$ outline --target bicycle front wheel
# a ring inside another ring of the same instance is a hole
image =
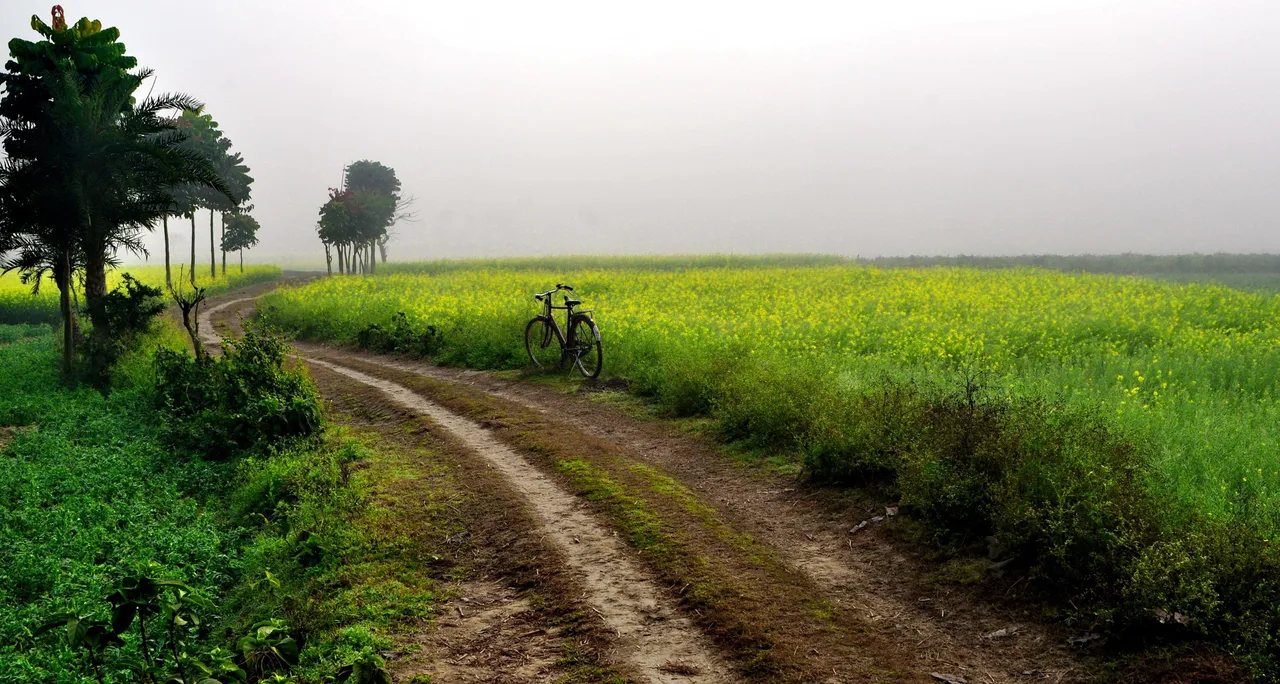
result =
[[[579,371],[584,377],[593,379],[599,376],[602,368],[603,356],[598,329],[594,322],[589,319],[579,319],[573,322],[573,329],[571,337],[575,344],[575,364]]]
[[[532,319],[527,325],[525,332],[525,343],[528,354],[535,367],[546,370],[560,367],[563,355],[560,343],[555,334],[552,322],[542,317]]]

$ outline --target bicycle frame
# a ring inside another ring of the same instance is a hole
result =
[[[550,328],[554,334],[562,348],[567,346],[571,343],[559,326],[553,314],[553,310],[562,310],[571,311],[571,307],[563,306],[554,306],[552,302],[552,296],[548,295],[544,302],[543,313],[540,317],[550,322]],[[568,317],[572,314],[566,313],[566,326],[572,334],[571,319]],[[549,340],[543,340],[544,347]]]
[[[575,313],[572,306],[554,306],[553,301],[553,296],[557,291],[553,291],[547,294],[543,300],[543,313],[538,317],[550,322],[550,327],[562,349],[566,354],[576,346],[573,323],[578,320],[586,320],[591,324],[592,330],[598,341],[598,330],[590,316],[588,311],[584,311]],[[566,311],[566,332],[560,328],[554,316],[554,310],[561,310]],[[541,344],[544,348],[549,344],[550,340],[544,339]]]

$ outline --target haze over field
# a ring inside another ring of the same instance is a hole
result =
[[[347,162],[369,157],[395,167],[407,193],[418,196],[419,222],[398,226],[391,258],[597,252],[806,251],[874,255],[950,253],[1280,251],[1280,196],[1273,187],[1280,174],[1280,84],[1273,75],[1280,58],[1280,8],[1270,2],[936,1],[833,3],[656,2],[619,10],[596,3],[229,2],[197,9],[181,3],[99,0],[67,3],[68,17],[90,16],[121,28],[130,53],[158,71],[158,90],[182,90],[202,98],[252,168],[262,243],[252,260],[323,259],[314,231],[316,212]],[[0,33],[35,38],[26,23],[34,11],[47,19],[48,5],[6,3]],[[174,254],[185,254],[188,235],[176,219]]]

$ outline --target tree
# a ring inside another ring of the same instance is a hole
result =
[[[222,246],[224,251],[224,256],[227,251],[238,251],[240,255],[240,270],[243,274],[243,251],[258,244],[257,233],[260,227],[259,223],[250,215],[236,212],[226,217],[224,223],[225,229]]]
[[[132,106],[134,92],[150,72],[142,72],[139,78],[104,78],[96,89],[83,96],[70,80],[54,90],[54,130],[60,131],[62,150],[72,152],[68,159],[55,159],[54,164],[62,166],[69,204],[74,207],[80,220],[77,235],[84,258],[84,290],[86,306],[92,326],[91,346],[100,356],[92,366],[95,384],[105,389],[108,381],[106,370],[114,361],[113,329],[105,307],[107,293],[106,270],[120,251],[144,252],[140,234],[167,212],[174,202],[166,189],[180,183],[213,186],[229,193],[206,158],[182,146],[186,137],[162,117],[163,112],[200,105],[194,99],[181,95],[164,95]],[[117,113],[124,102],[125,114]]]
[[[220,157],[224,154],[223,136],[217,122],[202,107],[184,111],[174,122],[177,128],[187,133],[183,146],[202,156],[216,168]],[[214,226],[213,207],[222,202],[215,195],[222,193],[210,193],[208,186],[201,184],[184,184],[175,188],[176,208],[190,220],[192,232],[190,256],[190,283],[195,287],[197,270],[196,253],[197,230],[196,223],[196,212],[201,208],[208,208],[210,212],[210,278],[216,277],[214,241]]]
[[[143,253],[141,234],[172,209],[176,200],[170,189],[187,184],[211,186],[227,195],[232,194],[207,158],[182,145],[186,138],[164,114],[169,111],[195,109],[203,105],[186,95],[162,95],[137,102],[133,94],[152,73],[146,70],[130,72],[120,68],[95,68],[81,74],[82,64],[92,64],[97,54],[131,66],[131,59],[124,59],[116,29],[101,30],[101,23],[82,19],[70,29],[56,17],[52,28],[33,18],[33,27],[48,39],[39,43],[11,42],[11,53],[19,56],[6,64],[6,94],[0,102],[7,159],[4,170],[6,189],[0,196],[17,218],[6,220],[6,244],[23,243],[22,256],[32,268],[46,268],[50,255],[56,255],[55,279],[63,290],[65,341],[70,347],[69,292],[76,263],[82,258],[85,300],[92,328],[92,349],[110,350],[112,326],[106,307],[106,270],[120,250]],[[13,189],[40,187],[36,196],[18,197]],[[80,54],[66,46],[79,42],[97,51]],[[69,369],[69,347],[63,365]]]
[[[326,249],[326,258],[331,262],[331,250],[336,253],[340,273],[371,272],[374,264],[373,251],[377,238],[384,234],[394,211],[394,198],[379,192],[363,188],[358,190],[346,189],[331,189],[329,199],[320,209],[320,219],[317,225],[317,232]]]
[[[347,167],[344,180],[346,189],[357,192],[365,191],[383,196],[391,200],[391,209],[385,225],[374,238],[383,263],[387,261],[387,245],[394,235],[390,228],[399,221],[413,221],[416,215],[408,209],[416,200],[412,197],[404,197],[400,195],[401,185],[393,168],[372,160],[360,160]]]
[[[76,74],[82,93],[95,89],[105,76],[120,78],[136,67],[136,59],[127,55],[116,28],[103,28],[101,22],[83,18],[69,28],[60,7],[54,6],[52,27],[33,15],[30,26],[45,39],[34,42],[16,38],[9,42],[10,56],[0,80],[5,95],[0,100],[0,135],[6,155],[4,174],[5,225],[0,227],[0,254],[5,254],[4,271],[18,269],[37,291],[45,273],[51,273],[60,292],[60,306],[63,322],[63,374],[70,377],[74,352],[74,321],[71,305],[72,274],[78,254],[75,231],[76,221],[71,207],[61,202],[53,184],[58,180],[51,165],[31,168],[30,163],[41,153],[48,155],[48,129],[52,126],[53,102],[50,84]]]
[[[253,208],[245,206],[251,197],[251,186],[254,180],[249,174],[250,168],[244,164],[243,156],[238,152],[231,152],[232,143],[229,138],[223,137],[219,143],[221,152],[216,161],[219,175],[236,196],[235,202],[217,192],[210,193],[209,202],[210,208],[221,212],[223,228],[221,251],[222,255],[222,274],[226,275],[226,255],[228,251],[243,251],[231,248],[226,245],[227,217],[228,212],[247,212]]]

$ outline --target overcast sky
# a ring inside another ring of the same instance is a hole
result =
[[[157,88],[201,97],[252,168],[254,212],[264,227],[256,260],[323,257],[314,229],[318,209],[346,163],[367,157],[391,165],[417,203],[420,221],[397,226],[392,258],[564,253],[827,252],[862,255],[1234,251],[1280,251],[1280,2],[1258,1],[925,0],[757,3],[733,1],[538,2],[153,2],[138,0],[68,1],[67,17],[89,16],[120,28],[130,53],[159,74]],[[3,1],[0,35],[32,38],[30,14],[48,19],[49,2]],[[188,250],[189,228],[173,227],[176,253]]]

